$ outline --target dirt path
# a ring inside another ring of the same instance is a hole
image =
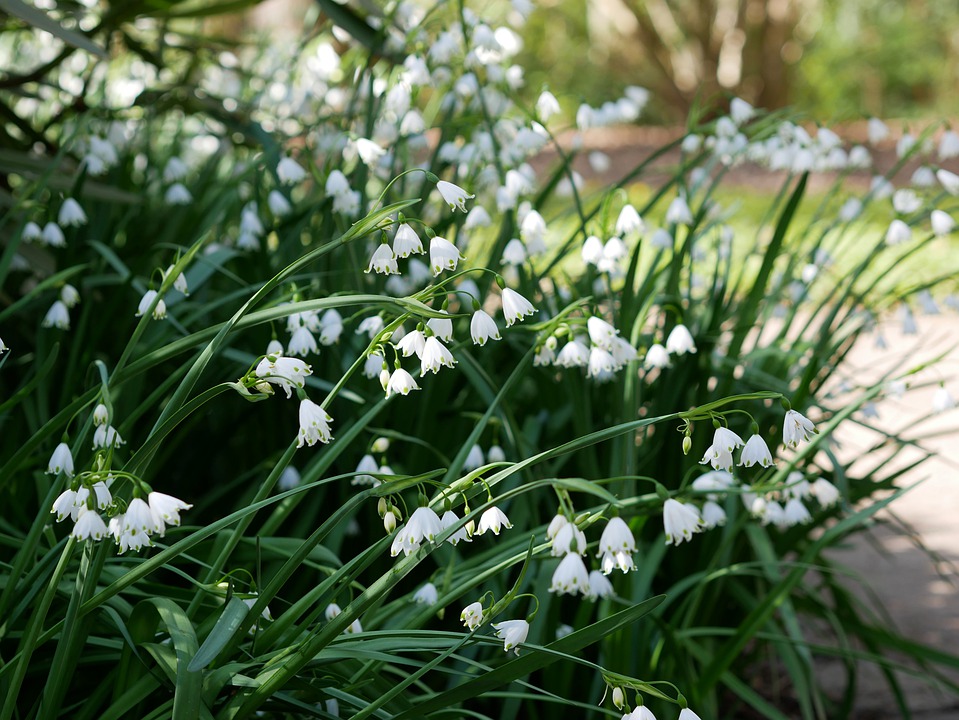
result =
[[[954,653],[959,651],[959,445],[959,408],[932,415],[933,397],[940,382],[959,400],[959,351],[952,347],[959,343],[959,317],[950,312],[945,315],[918,317],[919,335],[903,335],[900,324],[892,318],[879,327],[890,349],[877,349],[872,337],[865,337],[853,351],[850,368],[864,382],[905,357],[911,367],[948,350],[948,354],[935,368],[918,373],[909,381],[912,388],[901,398],[888,398],[876,404],[879,417],[871,420],[879,428],[922,440],[922,446],[939,455],[908,474],[906,483],[920,483],[891,505],[884,522],[847,547],[832,551],[831,556],[863,578],[888,612],[895,627],[908,638]],[[918,720],[956,720],[959,716],[959,697],[931,689],[924,681],[902,673],[896,673]],[[888,720],[902,717],[878,667],[863,663],[857,702],[857,719]],[[874,432],[847,424],[836,436],[842,443],[841,454],[851,458],[874,444],[879,437]],[[839,662],[824,662],[818,670],[824,683],[842,684],[844,670]],[[903,452],[885,461],[903,465],[919,455],[914,452]],[[916,534],[891,529],[899,519]],[[919,548],[921,543],[937,560]],[[959,673],[951,674],[959,682]]]

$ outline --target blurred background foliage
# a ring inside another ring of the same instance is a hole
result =
[[[909,119],[955,116],[959,100],[954,91],[959,75],[959,4],[951,0],[542,0],[535,4],[523,31],[524,50],[517,60],[526,70],[526,90],[532,100],[544,86],[567,99],[597,104],[631,84],[648,87],[655,97],[645,117],[646,123],[681,124],[693,107],[715,105],[717,98],[737,95],[755,105],[773,109],[790,106],[820,122],[848,121],[868,116]],[[24,3],[20,0],[1,0],[0,9],[0,144],[7,147],[38,143],[51,149],[50,129],[87,107],[108,74],[122,76],[131,62],[150,69],[157,81],[146,95],[135,84],[100,108],[162,103],[182,105],[188,113],[202,109],[203,98],[183,93],[205,63],[229,65],[230,58],[222,54],[249,42],[281,43],[331,19],[367,45],[381,43],[374,29],[389,21],[392,4],[366,0],[343,4],[305,0],[136,1],[132,0]],[[68,31],[39,58],[22,51],[17,34],[29,32],[38,9]],[[60,113],[51,117],[38,117],[26,98],[60,96]],[[484,4],[484,15],[515,13],[509,1]],[[54,71],[65,62],[73,72],[65,76]],[[441,13],[430,16],[430,22],[444,22]],[[65,88],[63,76],[73,79]]]
[[[869,115],[906,118],[955,115],[958,101],[954,92],[959,64],[959,4],[949,0],[548,0],[539,5],[527,24],[524,63],[528,69],[531,88],[545,83],[594,103],[628,84],[644,84],[654,92],[662,121],[681,122],[694,102],[706,103],[719,93],[733,93],[758,106],[774,109],[789,105],[821,121],[842,121]],[[571,45],[582,49],[573,55],[568,51]],[[583,72],[585,63],[598,72]]]

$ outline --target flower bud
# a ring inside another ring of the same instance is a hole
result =
[[[390,442],[388,438],[382,437],[378,437],[374,442],[371,449],[372,453],[381,454],[387,452],[390,446]]]
[[[621,687],[615,687],[612,691],[612,700],[613,704],[617,709],[622,710],[624,709],[626,701],[625,694]]]
[[[385,497],[381,497],[378,501],[377,508],[378,515],[383,519],[389,510],[389,506]]]
[[[691,437],[687,435],[683,437],[682,447],[684,455],[688,455],[691,449],[692,445]]]
[[[395,529],[397,525],[396,516],[391,512],[387,512],[383,517],[383,521],[384,529],[387,534],[392,534]]]

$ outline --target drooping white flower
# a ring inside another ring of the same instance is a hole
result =
[[[589,350],[585,344],[577,338],[568,342],[561,350],[556,360],[556,364],[562,367],[578,367],[587,366],[589,361]]]
[[[455,245],[444,238],[438,236],[431,238],[430,247],[430,265],[434,277],[439,275],[444,269],[451,270],[455,270],[459,261],[464,259]]]
[[[441,367],[448,367],[452,368],[456,362],[449,350],[444,346],[436,336],[430,336],[425,342],[423,352],[421,358],[421,370],[420,377],[424,377],[427,372],[437,373]]]
[[[279,162],[276,168],[277,176],[281,184],[290,185],[298,183],[307,177],[307,173],[292,157],[283,157]]]
[[[704,504],[702,510],[702,518],[708,530],[719,526],[725,525],[727,517],[725,510],[717,503],[711,500],[707,500]]]
[[[538,118],[544,123],[553,115],[560,112],[560,106],[555,96],[546,89],[540,95],[536,103],[536,110]]]
[[[688,708],[683,708],[680,713],[678,720],[701,720],[701,718],[694,712]]]
[[[764,439],[759,434],[754,434],[748,440],[743,448],[740,459],[739,465],[742,466],[750,467],[757,463],[762,467],[767,468],[774,464],[770,451]]]
[[[603,348],[595,346],[591,349],[588,363],[587,376],[601,380],[605,380],[611,378],[613,373],[621,366],[610,352]]]
[[[751,104],[735,96],[730,102],[730,116],[736,125],[741,125],[749,121],[755,114],[755,109]]]
[[[433,583],[427,582],[416,591],[412,597],[414,602],[431,606],[436,604],[438,600],[438,591]]]
[[[586,595],[587,598],[594,601],[599,599],[613,596],[615,594],[612,584],[606,576],[600,571],[594,570],[589,573],[588,579],[589,589]]]
[[[471,542],[472,538],[471,533],[473,523],[470,521],[447,538],[447,542],[455,546],[462,541]],[[460,519],[455,512],[451,510],[446,510],[441,518],[441,526],[444,531],[459,523]]]
[[[945,386],[939,386],[933,394],[932,405],[934,412],[941,413],[956,407],[956,400]]]
[[[596,316],[591,316],[587,321],[587,329],[591,342],[595,345],[605,349],[610,349],[613,341],[619,333],[613,326],[604,320]]]
[[[665,221],[669,224],[677,224],[691,225],[693,222],[693,217],[688,204],[684,198],[676,196],[670,204],[665,215]]]
[[[543,344],[537,347],[534,355],[533,362],[534,367],[547,366],[553,364],[556,359],[555,349],[558,343],[556,337],[551,335],[546,340]]]
[[[68,487],[54,501],[51,509],[51,513],[55,513],[59,522],[69,517],[75,522],[79,512],[80,506],[76,504],[77,493]]]
[[[104,448],[123,445],[124,441],[118,432],[113,426],[104,424],[97,427],[94,433],[93,442],[93,449]]]
[[[798,497],[792,497],[786,504],[784,511],[785,522],[789,525],[804,524],[811,522],[812,518],[806,507]]]
[[[471,336],[473,343],[480,346],[484,346],[488,339],[500,340],[501,336],[496,323],[491,316],[481,309],[473,313],[471,320],[470,327]]]
[[[446,317],[435,317],[429,319],[426,324],[432,330],[436,337],[445,342],[450,342],[452,339],[453,327],[451,318]],[[445,315],[449,314],[444,310],[439,311]]]
[[[143,296],[139,302],[137,311],[134,317],[139,317],[148,311],[156,298],[158,294],[156,290],[148,290]],[[160,320],[165,318],[167,313],[165,301],[161,298],[157,301],[153,310],[152,315],[155,320]]]
[[[876,145],[889,136],[889,130],[883,121],[874,117],[869,119],[867,126],[867,130],[868,140],[871,145]]]
[[[688,353],[696,353],[697,351],[694,340],[690,332],[686,326],[682,324],[677,324],[671,331],[666,341],[666,351],[671,354],[676,354],[680,355]]]
[[[305,362],[296,358],[270,355],[260,361],[255,370],[256,376],[279,386],[285,390],[287,398],[291,397],[292,388],[302,388],[305,384],[305,378],[312,373],[312,368]]]
[[[379,315],[374,315],[363,319],[356,328],[355,334],[359,335],[366,334],[371,340],[382,331],[385,325],[384,319]]]
[[[21,240],[24,242],[31,242],[35,240],[40,240],[43,236],[43,232],[37,223],[29,220],[24,226],[21,232]]]
[[[796,448],[801,441],[808,441],[812,434],[818,433],[813,423],[797,411],[791,409],[786,412],[784,419],[783,434],[783,443],[788,447]]]
[[[502,528],[511,529],[512,526],[507,516],[498,508],[494,506],[487,509],[481,516],[474,535],[482,535],[488,530],[498,536]]]
[[[164,195],[165,202],[169,205],[179,206],[188,205],[193,202],[193,197],[189,190],[181,183],[176,183],[168,187]]]
[[[154,491],[149,493],[148,498],[148,505],[155,515],[161,519],[167,526],[180,526],[180,511],[190,509],[194,506],[175,497]]]
[[[386,154],[386,150],[373,141],[365,138],[358,138],[352,142],[352,146],[356,153],[364,164],[368,166],[375,166],[382,157]]]
[[[628,363],[638,359],[638,353],[634,347],[621,337],[614,337],[610,351],[616,364],[617,369],[624,367]]]
[[[293,465],[288,465],[282,472],[277,482],[277,486],[279,490],[284,492],[290,490],[299,486],[301,482],[301,476],[298,470]]]
[[[763,525],[774,525],[778,527],[783,528],[788,526],[784,509],[778,501],[772,500],[764,500],[762,504],[754,503],[753,508],[753,512],[759,516]]]
[[[566,522],[555,534],[551,541],[551,555],[555,557],[561,557],[571,552],[576,552],[582,555],[586,553],[587,545],[587,541],[584,533],[574,523]]]
[[[96,508],[102,510],[108,508],[112,502],[112,496],[105,482],[100,481],[93,483],[92,487],[83,485],[77,490],[75,503],[78,508],[89,505],[88,500],[92,494],[95,500],[94,504]]]
[[[507,327],[509,327],[517,321],[522,321],[523,317],[535,314],[535,308],[528,300],[518,293],[509,288],[503,288],[501,296],[503,312]]]
[[[690,540],[693,533],[700,532],[705,529],[705,525],[697,509],[693,505],[683,503],[671,498],[665,501],[663,509],[663,519],[667,544],[679,545],[685,540]]]
[[[737,448],[744,446],[744,441],[734,432],[725,427],[720,426],[714,429],[713,444],[714,449],[720,449],[731,452]]]
[[[631,204],[625,204],[618,217],[615,227],[615,234],[620,237],[624,237],[633,233],[640,234],[644,232],[645,228],[645,224],[636,210]]]
[[[409,357],[414,354],[421,359],[425,348],[426,338],[422,331],[417,329],[408,333],[402,337],[396,345],[397,349],[401,352],[403,357]]]
[[[374,473],[378,472],[379,465],[371,454],[365,454],[361,459],[356,468],[357,475],[352,479],[351,484],[356,485],[374,485],[379,484],[377,480],[367,473]]]
[[[570,522],[565,515],[558,513],[551,521],[548,526],[546,534],[548,539],[551,540],[556,537],[556,536],[561,529]]]
[[[609,521],[604,529],[600,539],[598,557],[604,554],[620,552],[634,553],[636,549],[635,539],[628,526],[622,518],[614,516]]]
[[[472,632],[482,625],[484,617],[484,611],[481,603],[478,601],[470,604],[463,609],[460,616],[461,622]]]
[[[178,156],[172,156],[165,165],[162,175],[164,183],[172,183],[184,179],[187,175],[189,170],[187,165]]]
[[[61,300],[57,300],[50,306],[41,323],[42,327],[55,327],[62,330],[70,330],[70,321],[68,308]]]
[[[293,333],[288,345],[287,350],[290,356],[297,356],[306,357],[309,353],[316,354],[319,350],[314,336],[306,326],[299,326]]]
[[[478,468],[485,463],[484,455],[481,446],[477,443],[472,446],[463,463],[463,470],[468,472]]]
[[[608,552],[603,554],[600,562],[603,575],[609,575],[614,569],[619,568],[624,574],[636,569],[632,554],[628,552],[620,550],[615,552]]]
[[[930,218],[933,233],[937,236],[943,236],[952,232],[955,227],[955,221],[949,214],[943,211],[937,209],[932,211]]]
[[[896,190],[892,197],[892,203],[896,212],[900,214],[910,214],[919,210],[922,206],[922,201],[915,191],[907,188]]]
[[[41,239],[43,243],[50,247],[66,247],[65,237],[60,227],[55,222],[47,222],[44,227],[41,235]]]
[[[553,574],[549,591],[559,594],[574,594],[578,592],[587,595],[590,589],[588,571],[581,556],[577,553],[568,553],[559,564]]]
[[[665,347],[658,343],[654,343],[648,350],[644,360],[644,365],[647,369],[654,368],[665,368],[670,366],[670,361],[669,354]]]
[[[386,392],[387,398],[394,394],[399,394],[404,396],[408,395],[411,391],[420,389],[415,380],[409,372],[402,368],[396,368],[390,376]]]
[[[526,262],[527,258],[527,254],[526,247],[522,241],[516,238],[512,238],[505,246],[501,260],[501,264],[508,265],[519,266]]]
[[[819,502],[822,507],[829,507],[835,504],[839,501],[841,495],[837,487],[824,478],[820,477],[811,484],[810,490]]]
[[[604,254],[604,246],[603,242],[599,237],[593,236],[588,236],[582,247],[581,256],[584,262],[589,265],[598,265],[603,260]]]
[[[912,239],[912,231],[908,224],[897,218],[892,221],[889,226],[885,235],[885,240],[888,245],[896,245],[905,243]]]
[[[368,266],[365,272],[369,274],[372,270],[380,274],[399,274],[397,259],[390,245],[386,244],[379,244],[372,255]]]
[[[947,192],[952,195],[959,195],[959,175],[943,169],[936,170],[936,176],[940,183]]]
[[[401,258],[406,258],[413,254],[423,254],[425,251],[422,245],[420,238],[409,224],[403,223],[398,228],[393,241],[393,251],[396,257]]]
[[[75,525],[71,533],[73,537],[80,541],[91,539],[95,541],[99,541],[109,533],[106,525],[101,517],[96,511],[88,509],[85,506],[80,508]]]
[[[519,655],[519,646],[526,640],[529,629],[529,623],[525,619],[509,620],[491,625],[496,631],[496,636],[504,640],[504,651],[514,650],[515,654]]]
[[[405,527],[405,545],[412,547],[419,547],[424,541],[435,542],[435,537],[441,533],[443,529],[439,516],[429,506],[422,506],[413,511]]]
[[[320,406],[305,397],[301,402],[299,408],[299,425],[297,447],[301,447],[305,444],[312,446],[317,442],[328,443],[332,438],[330,425],[333,421],[332,417]]]
[[[164,528],[163,520],[158,516],[142,498],[137,497],[131,500],[124,515],[123,534],[141,532],[149,535],[158,532],[162,532]]]
[[[57,475],[63,471],[68,477],[72,477],[74,473],[74,465],[71,451],[67,443],[61,442],[56,447],[52,454],[48,463],[47,474]]]
[[[729,472],[733,466],[733,460],[732,451],[723,447],[718,447],[714,445],[710,445],[705,452],[700,464],[710,464],[714,470]]]
[[[87,218],[80,204],[73,198],[66,198],[58,211],[58,225],[66,227],[76,227],[87,223]]]
[[[462,188],[452,183],[441,180],[437,182],[437,188],[444,200],[449,206],[451,210],[460,209],[463,213],[467,212],[466,205],[466,200],[473,199],[475,195],[470,194]]]
[[[292,206],[287,198],[278,190],[274,189],[268,194],[267,201],[268,208],[272,214],[278,217],[284,217],[291,212]]]

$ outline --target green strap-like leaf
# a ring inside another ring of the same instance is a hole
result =
[[[191,672],[196,672],[203,669],[212,662],[219,652],[227,643],[248,613],[249,609],[243,600],[234,596],[224,608],[213,629],[186,668]]]
[[[203,675],[190,669],[191,660],[198,654],[198,644],[194,628],[183,609],[168,598],[150,598],[140,603],[135,607],[130,620],[131,636],[139,643],[152,641],[158,620],[163,623],[170,637],[176,657],[176,685],[172,717],[176,720],[199,717],[201,712],[201,691]]]

